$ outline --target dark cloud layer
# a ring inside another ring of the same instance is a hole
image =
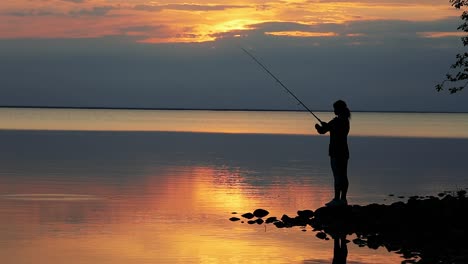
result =
[[[323,26],[309,26],[291,23],[266,23],[255,25],[251,30],[239,32],[245,34],[242,38],[227,35],[218,41],[198,44],[140,44],[135,42],[139,37],[118,36],[93,39],[0,40],[0,48],[2,57],[0,87],[0,105],[96,106],[125,107],[215,108],[249,108],[300,109],[290,97],[257,65],[240,50],[239,46],[249,49],[312,109],[319,110],[330,109],[331,103],[338,98],[346,99],[353,110],[424,111],[468,111],[467,92],[452,96],[435,92],[434,85],[442,79],[456,55],[463,47],[459,37],[423,38],[416,32],[453,30],[459,21],[455,19],[435,22],[369,21],[350,23],[346,25],[330,24]],[[288,30],[339,32],[335,37],[292,38],[265,35],[264,32]],[[164,32],[164,28],[143,26],[122,28],[122,32]],[[354,37],[346,37],[351,33],[362,33]]]
[[[68,14],[72,16],[104,16],[108,14],[108,12],[109,12],[118,8],[111,6],[97,6],[90,9],[83,9],[70,11]]]
[[[11,11],[4,13],[5,15],[22,17],[35,16],[103,16],[107,15],[110,11],[120,9],[112,6],[97,6],[95,7],[72,10],[66,13],[50,10],[37,9],[19,10]]]

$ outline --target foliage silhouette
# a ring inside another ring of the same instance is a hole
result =
[[[468,84],[468,52],[464,52],[456,55],[456,61],[451,66],[451,71],[446,74],[446,79],[440,83],[436,85],[436,90],[439,92],[443,90],[448,87],[448,91],[452,94],[456,93],[464,89]],[[460,16],[463,22],[457,29],[468,33],[468,11],[464,10],[461,16]],[[455,8],[460,9],[468,7],[468,0],[450,0],[450,2]],[[468,35],[461,38],[464,46],[468,46]]]

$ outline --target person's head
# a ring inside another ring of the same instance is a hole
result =
[[[343,100],[337,100],[333,105],[335,115],[347,118],[348,119],[352,118],[351,117],[351,113],[346,104]]]

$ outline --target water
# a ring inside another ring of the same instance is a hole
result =
[[[327,154],[328,137],[313,134],[314,123],[308,114],[292,112],[157,111],[111,110],[0,109],[0,256],[3,263],[330,263],[333,256],[333,241],[318,240],[309,228],[303,233],[300,228],[278,229],[270,225],[251,225],[229,222],[232,212],[244,213],[257,208],[265,208],[274,216],[293,215],[300,209],[317,209],[332,197],[332,182]],[[396,196],[436,194],[441,191],[468,187],[467,166],[463,161],[468,153],[468,114],[354,113],[350,138],[351,158],[349,168],[350,181],[349,202],[354,204],[389,203],[400,200]],[[400,263],[401,256],[382,249],[359,248],[351,242],[348,246],[348,263]],[[331,117],[331,113],[318,113],[325,120]]]

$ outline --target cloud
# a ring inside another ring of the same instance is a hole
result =
[[[224,108],[295,108],[294,102],[285,97],[282,89],[273,87],[274,83],[258,66],[242,53],[234,39],[220,39],[214,42],[191,44],[137,44],[132,36],[119,35],[114,37],[82,39],[36,40],[26,39],[0,40],[0,50],[5,51],[5,63],[0,65],[5,77],[0,80],[1,92],[0,101],[6,104],[81,105],[97,105],[147,107]],[[468,111],[465,97],[442,97],[433,90],[434,83],[441,80],[453,60],[456,48],[463,46],[455,38],[422,38],[414,34],[413,40],[384,41],[379,45],[346,45],[348,38],[340,32],[356,32],[356,24],[342,25],[312,26],[276,23],[261,25],[245,33],[250,33],[248,37],[235,39],[244,47],[253,49],[253,53],[307,104],[317,109],[329,109],[330,105],[337,97],[347,100],[354,109],[397,111],[409,110],[454,111]],[[340,33],[339,37],[305,38],[277,37],[263,34],[269,30],[285,29],[320,30]],[[150,26],[141,25],[124,27],[121,32],[140,32],[165,31],[164,26]],[[426,44],[441,42],[451,44],[450,49],[434,49]],[[372,36],[354,36],[354,41],[370,41]],[[34,70],[24,79],[24,67]],[[413,33],[421,28],[413,25]],[[431,29],[445,27],[433,25]],[[391,40],[393,36],[385,36],[386,40]],[[180,37],[191,38],[189,34]]]
[[[45,16],[64,15],[62,14],[57,12],[46,10],[36,10],[33,9],[29,10],[20,10],[12,11],[4,13],[5,15],[12,16],[21,17],[40,16]]]
[[[168,4],[164,5],[136,5],[133,10],[144,11],[155,12],[159,12],[163,10],[169,10],[190,11],[222,11],[227,9],[246,8],[250,8],[250,6],[244,5],[209,5],[189,4]]]
[[[418,32],[418,35],[422,36],[420,37],[431,38],[436,38],[453,37],[463,37],[467,35],[467,33],[465,32]]]
[[[72,10],[67,13],[41,9],[17,10],[12,11],[4,13],[3,14],[10,16],[25,17],[48,16],[103,16],[107,15],[110,11],[120,9],[112,6],[97,6],[90,9],[84,9]]]
[[[287,22],[269,22],[247,25],[248,30],[237,30],[214,34],[212,36],[218,38],[227,38],[239,36],[253,36],[266,35],[274,37],[314,38],[319,37],[340,37],[355,42],[357,38],[364,41],[385,40],[427,38],[445,38],[464,35],[456,30],[459,22],[457,18],[449,18],[436,21],[411,21],[389,20],[370,20],[349,22],[344,24],[336,23],[329,23],[309,25],[301,23]]]
[[[87,0],[60,0],[63,1],[68,2],[79,3],[83,3]]]
[[[121,32],[127,33],[130,32],[137,32],[144,33],[157,31],[161,29],[165,29],[168,27],[165,25],[150,26],[148,25],[143,25],[141,26],[133,26],[121,28]]]
[[[103,16],[107,15],[110,11],[118,9],[112,6],[98,6],[90,9],[86,9],[74,10],[70,11],[68,14],[72,16]]]
[[[297,31],[277,31],[275,32],[265,32],[266,35],[278,36],[293,37],[334,37],[338,36],[338,34],[334,32],[317,32]]]
[[[309,0],[308,3],[345,3],[347,4],[352,3],[356,4],[357,3],[369,4],[390,5],[396,5],[400,6],[405,5],[420,5],[420,2],[416,1],[412,2],[407,0],[352,0],[354,1],[346,0]],[[428,5],[441,5],[441,1],[439,0],[425,0],[424,3]],[[449,6],[449,2],[447,1],[446,3],[448,7]]]
[[[147,38],[156,35],[160,37],[160,38],[169,37],[171,36],[171,32],[170,28],[166,25],[158,25],[154,26],[146,25],[142,25],[140,26],[134,26],[124,27],[120,29],[120,32],[125,35],[130,36],[138,36],[140,37],[139,41],[142,41],[141,37],[142,38]]]
[[[161,11],[164,9],[160,6],[156,5],[136,5],[135,7],[134,5],[134,10],[142,11],[157,12]]]

